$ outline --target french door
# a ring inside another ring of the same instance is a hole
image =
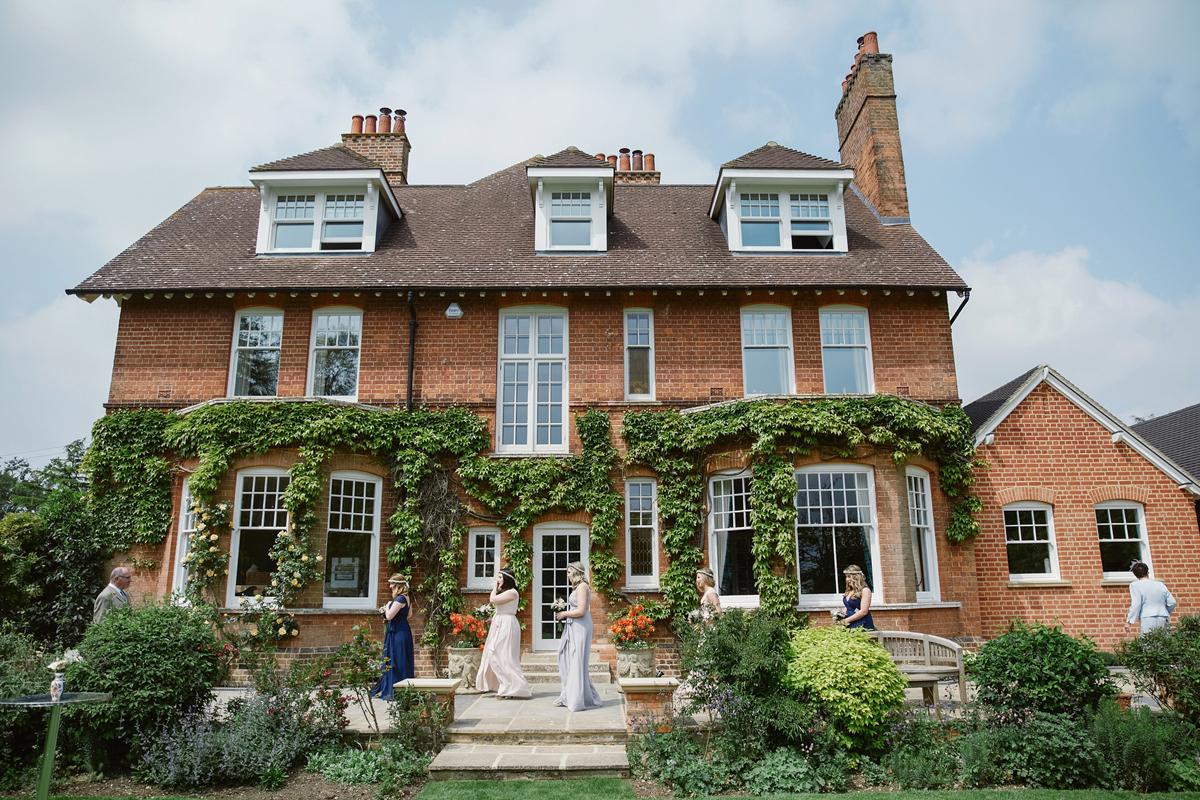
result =
[[[553,522],[534,526],[534,567],[533,648],[537,650],[552,651],[557,649],[564,625],[554,620],[554,610],[550,607],[556,598],[567,599],[572,591],[567,576],[567,565],[574,561],[581,561],[587,568],[589,539],[587,526],[579,523]]]

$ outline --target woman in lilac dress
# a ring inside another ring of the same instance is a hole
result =
[[[371,695],[388,700],[393,699],[394,685],[399,681],[415,677],[414,641],[408,620],[410,605],[407,595],[409,588],[408,580],[399,572],[389,578],[388,583],[392,593],[392,600],[379,609],[386,619],[386,627],[383,652],[384,662],[383,675]]]
[[[576,712],[602,706],[602,701],[598,692],[590,680],[588,670],[593,632],[593,625],[590,613],[590,588],[586,580],[585,568],[581,562],[576,561],[569,564],[567,569],[569,581],[574,588],[569,599],[567,610],[556,613],[555,620],[566,622],[558,650],[558,663],[562,691],[555,704]]]
[[[511,571],[503,568],[499,574],[489,600],[496,608],[484,647],[480,667],[477,674],[476,689],[485,692],[495,691],[499,699],[512,698],[525,699],[531,697],[531,689],[523,674],[520,662],[520,650],[521,628],[516,616],[519,598],[515,577]]]

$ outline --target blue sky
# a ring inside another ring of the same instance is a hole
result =
[[[1193,222],[1200,183],[1200,4],[1192,2],[985,3],[615,2],[428,3],[310,2],[125,2],[98,4],[0,1],[0,71],[23,77],[0,90],[0,224],[0,368],[9,380],[1,398],[0,457],[31,450],[36,465],[69,440],[86,435],[106,399],[118,309],[111,302],[84,303],[61,294],[210,185],[244,185],[250,165],[337,142],[351,115],[397,105],[408,110],[413,182],[467,182],[531,156],[573,144],[594,153],[629,147],[654,152],[666,182],[712,183],[719,164],[772,140],[825,157],[838,156],[834,110],[860,34],[877,30],[882,52],[892,53],[913,224],[976,289],[954,331],[961,395],[969,401],[1039,362],[1046,361],[1125,419],[1200,403],[1198,243]]]

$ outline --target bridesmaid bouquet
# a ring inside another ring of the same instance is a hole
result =
[[[495,613],[495,609],[493,605],[489,603],[486,603],[476,608],[473,613],[473,616],[480,620],[487,620],[492,618]]]
[[[844,608],[832,608],[828,611],[834,623],[844,620],[847,615]]]
[[[551,610],[557,613],[565,611],[569,609],[569,605],[566,599],[561,597],[556,597],[550,605]]]

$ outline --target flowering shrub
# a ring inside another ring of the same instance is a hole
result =
[[[217,599],[211,588],[218,579],[228,575],[229,552],[218,543],[222,530],[228,530],[232,510],[230,502],[223,502],[210,506],[203,505],[199,500],[193,499],[190,507],[196,519],[194,532],[189,534],[188,548],[182,559],[182,566],[186,569],[187,579],[184,593],[186,598],[193,603],[206,602],[205,594],[211,595],[208,599],[212,604],[217,605]]]
[[[452,613],[450,619],[452,627],[451,632],[453,639],[453,647],[473,648],[477,647],[482,648],[487,636],[489,624],[488,620],[484,620],[468,614]]]
[[[631,649],[647,648],[651,646],[651,634],[655,632],[654,619],[644,613],[645,609],[643,605],[639,604],[629,607],[625,614],[618,616],[610,628],[613,643],[620,648]]]
[[[224,685],[227,681],[232,666],[238,659],[240,655],[240,649],[229,643],[219,644],[206,644],[199,646],[200,651],[213,657],[217,662],[218,666],[217,677],[215,681],[215,685]]]
[[[369,627],[365,625],[356,625],[351,628],[353,635],[350,641],[343,643],[337,654],[337,662],[340,666],[340,678],[341,684],[350,688],[370,727],[376,734],[380,734],[380,728],[371,696],[372,691],[380,681],[384,665],[383,646],[381,642],[370,634]]]
[[[272,574],[270,595],[279,598],[284,605],[289,604],[301,594],[309,582],[323,579],[323,556],[315,552],[307,530],[297,528],[296,522],[292,522],[288,529],[279,531],[269,554],[275,561],[277,568]]]
[[[241,618],[242,627],[235,637],[243,649],[253,649],[260,650],[290,639],[299,635],[299,624],[294,616],[273,608],[265,607],[259,609],[256,614],[247,614]]]

